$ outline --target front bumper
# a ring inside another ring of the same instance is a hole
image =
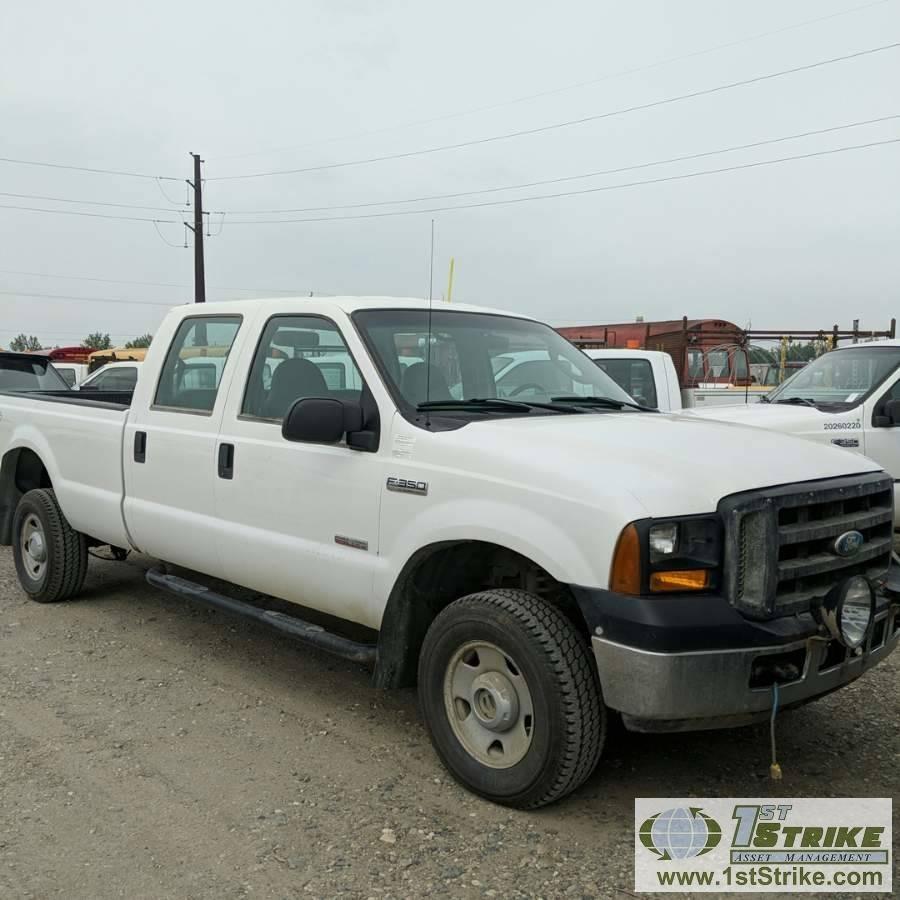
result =
[[[722,623],[712,630],[701,627],[692,629],[694,640],[714,645],[675,651],[663,637],[667,630],[659,620],[650,634],[644,630],[643,640],[621,640],[634,635],[635,622],[626,623],[602,614],[591,623],[594,654],[606,705],[620,712],[628,729],[638,731],[685,731],[749,724],[769,717],[773,703],[773,682],[778,682],[779,708],[797,706],[847,685],[889,655],[900,642],[900,607],[881,596],[869,638],[858,655],[844,650],[837,642],[825,638],[797,617],[788,618],[797,630],[793,637],[788,633],[772,634],[770,642],[762,642],[758,632],[741,642],[722,640]],[[646,640],[655,631],[654,640]]]

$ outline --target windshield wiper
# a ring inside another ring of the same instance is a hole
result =
[[[607,397],[591,396],[560,396],[550,398],[555,403],[569,403],[576,405],[590,407],[601,407],[613,409],[620,409],[627,407],[641,411],[659,413],[658,409],[627,401]]]
[[[529,413],[534,409],[547,409],[567,413],[575,413],[579,411],[569,407],[556,405],[549,403],[527,402],[501,398],[467,398],[460,400],[437,400],[424,402],[417,405],[417,411],[432,410],[472,409],[480,411],[489,410],[507,411]]]
[[[529,413],[532,409],[525,403],[497,398],[473,398],[458,400],[453,399],[447,400],[435,400],[418,403],[416,409],[420,411],[429,410],[475,409],[480,410],[492,409],[525,413]]]
[[[778,404],[804,405],[816,408],[817,404],[808,398],[798,397],[789,397],[791,398],[778,399],[771,401],[766,401]]]

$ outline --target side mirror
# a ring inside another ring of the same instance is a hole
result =
[[[340,442],[346,433],[362,430],[362,410],[358,404],[345,403],[335,399],[317,398],[304,398],[298,400],[291,406],[282,423],[282,435],[288,441],[332,444]]]

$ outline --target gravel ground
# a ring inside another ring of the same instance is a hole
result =
[[[633,797],[638,796],[752,796],[771,792],[765,728],[666,736],[618,735],[591,780],[575,796],[537,813],[518,813],[483,802],[462,790],[443,772],[422,729],[413,692],[374,692],[364,671],[215,612],[190,607],[147,586],[142,576],[150,561],[139,558],[120,564],[92,560],[87,588],[79,601],[52,607],[29,603],[17,586],[10,551],[0,547],[0,898],[163,898],[424,897],[628,897],[633,895]],[[843,691],[782,718],[779,743],[785,780],[773,790],[781,796],[900,796],[900,653]]]

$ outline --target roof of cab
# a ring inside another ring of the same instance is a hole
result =
[[[299,297],[246,299],[231,301],[221,301],[205,304],[202,311],[207,314],[231,314],[263,308],[268,312],[302,314],[304,305],[315,306],[333,306],[348,314],[361,310],[376,309],[428,309],[429,301],[424,299],[381,296],[297,296]],[[435,300],[432,305],[433,311],[472,312],[498,314],[527,319],[534,318],[519,312],[456,303],[448,304],[441,300]],[[182,310],[184,305],[176,308]]]

